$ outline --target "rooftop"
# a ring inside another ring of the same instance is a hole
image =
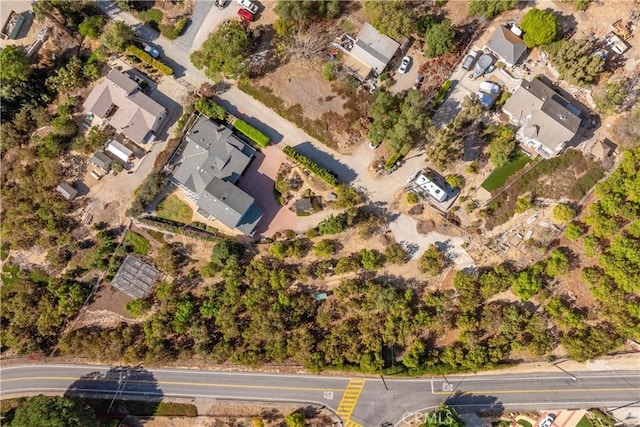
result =
[[[133,298],[142,298],[148,293],[160,275],[160,271],[136,257],[130,254],[125,258],[111,283],[114,287]]]
[[[356,42],[351,50],[350,54],[354,57],[374,70],[377,74],[381,74],[400,46],[398,42],[387,36],[377,31],[374,27],[366,22],[361,29],[357,37]]]
[[[509,29],[502,25],[498,25],[487,43],[486,47],[502,58],[505,63],[509,66],[513,66],[525,52],[527,50],[527,46],[522,39]]]

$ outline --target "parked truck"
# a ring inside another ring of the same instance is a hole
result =
[[[248,11],[252,14],[256,14],[258,11],[258,7],[256,4],[249,0],[237,0],[238,4],[244,9]]]

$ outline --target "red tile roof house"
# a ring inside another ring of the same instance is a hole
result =
[[[123,135],[135,143],[145,143],[153,141],[155,134],[160,128],[167,115],[166,109],[141,91],[141,89],[136,82],[120,71],[112,70],[90,93],[83,105],[86,111],[91,113],[103,120],[103,125],[108,125],[114,128],[115,132]]]

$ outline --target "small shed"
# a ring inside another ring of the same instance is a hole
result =
[[[112,161],[105,153],[101,152],[96,152],[92,158],[91,163],[106,172],[108,172],[110,169]]]
[[[141,298],[146,296],[160,275],[160,271],[136,257],[135,255],[128,254],[122,263],[111,283],[115,288],[133,298]]]
[[[596,143],[591,150],[591,154],[595,157],[601,160],[605,160],[614,154],[617,148],[617,145],[608,139],[604,139]]]
[[[125,146],[125,145],[117,141],[112,140],[107,147],[107,150],[119,159],[125,163],[128,163],[133,157],[133,151]]]
[[[78,192],[74,187],[69,184],[65,182],[63,182],[57,186],[56,191],[62,195],[66,200],[72,200],[77,196]]]
[[[308,212],[308,213],[312,212],[312,203],[311,198],[302,198],[304,199],[297,200],[296,203],[296,212],[299,213],[304,212]]]

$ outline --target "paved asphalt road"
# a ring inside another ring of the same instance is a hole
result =
[[[434,406],[445,401],[463,411],[570,408],[640,406],[640,371],[609,371],[605,372],[587,371],[568,374],[562,372],[552,373],[475,375],[447,377],[448,384],[443,377],[431,379],[385,379],[385,383],[379,378],[366,379],[364,386],[354,406],[351,420],[364,426],[374,426],[386,422],[398,423],[405,414]],[[117,390],[122,397],[172,397],[286,401],[301,402],[324,405],[337,410],[350,379],[345,377],[251,373],[168,369],[139,370],[128,374],[102,366],[80,365],[28,365],[0,368],[0,398],[18,394],[32,394],[40,392],[67,392],[101,394],[111,398]]]

